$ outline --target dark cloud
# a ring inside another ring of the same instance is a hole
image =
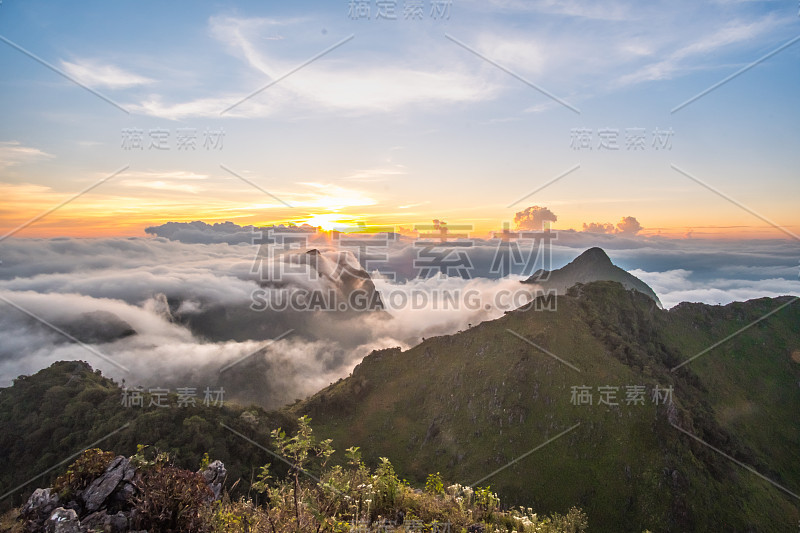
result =
[[[231,222],[217,223],[210,225],[200,220],[188,223],[176,222],[169,222],[159,226],[152,226],[145,229],[146,233],[190,244],[212,244],[216,243],[239,244],[253,244],[255,227],[251,226],[241,227]]]
[[[262,237],[261,232],[269,227],[241,226],[229,221],[221,223],[208,224],[201,221],[186,222],[170,222],[157,226],[146,227],[145,233],[189,244],[215,244],[224,243],[233,245],[240,244],[252,244]],[[315,228],[305,225],[299,226],[276,226],[281,232],[314,232]]]

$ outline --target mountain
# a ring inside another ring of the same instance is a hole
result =
[[[336,292],[336,296],[330,304],[332,309],[342,307],[352,311],[380,311],[385,308],[370,276],[351,252],[333,254],[329,253],[323,253],[315,248],[304,253],[296,254],[294,262],[308,265],[319,279],[326,280]]]
[[[390,456],[397,469],[418,482],[431,470],[462,484],[489,485],[511,504],[531,506],[541,512],[563,512],[574,504],[587,512],[591,531],[795,531],[800,517],[800,425],[796,420],[800,405],[800,307],[792,297],[764,298],[725,305],[681,304],[667,311],[659,308],[653,299],[616,282],[601,281],[576,286],[557,297],[557,311],[517,310],[454,335],[431,338],[409,350],[389,349],[373,352],[348,377],[291,408],[293,415],[310,414],[317,432],[343,446],[360,446],[367,460]],[[592,403],[576,401],[584,390],[592,396]],[[645,391],[641,402],[637,401],[638,386]]]
[[[114,314],[107,311],[94,311],[79,314],[73,321],[62,326],[65,331],[82,342],[92,344],[113,342],[120,339],[136,334],[136,331],[126,322]]]
[[[580,533],[586,530],[586,516],[578,507],[564,513],[538,514],[529,509],[506,509],[492,492],[446,484],[438,474],[432,474],[419,489],[400,479],[387,458],[376,465],[364,465],[357,450],[340,450],[336,454],[347,456],[347,466],[327,465],[334,443],[316,438],[307,418],[291,419],[285,413],[235,406],[176,406],[172,396],[170,408],[122,406],[119,400],[125,390],[81,361],[61,361],[31,376],[20,376],[11,387],[0,389],[0,487],[0,533],[29,533],[150,532],[159,533],[262,532],[279,533],[346,532],[355,528],[365,531],[445,531],[478,533],[505,530],[509,527],[546,533]]]
[[[202,389],[194,405],[178,406],[176,392],[172,391],[166,402],[170,407],[150,406],[151,395],[146,389],[143,394],[143,406],[124,406],[122,387],[81,361],[59,361],[31,376],[19,376],[11,387],[0,389],[0,491],[3,495],[0,505],[0,513],[13,505],[21,505],[37,486],[43,487],[64,471],[66,461],[88,445],[99,445],[125,455],[136,454],[138,444],[151,445],[160,451],[169,452],[179,467],[196,469],[205,452],[225,463],[232,483],[241,478],[246,483],[271,456],[224,428],[223,424],[253,439],[267,443],[271,429],[282,427],[291,432],[297,420],[279,412],[269,412],[254,406],[246,408],[228,401],[223,394],[222,405],[204,405]]]
[[[252,280],[258,284],[248,300],[233,303],[204,301],[188,302],[167,297],[169,311],[174,320],[189,327],[194,334],[214,342],[258,340],[270,340],[292,329],[294,335],[313,340],[342,340],[351,337],[347,323],[368,313],[387,318],[382,301],[369,274],[362,268],[352,253],[324,252],[314,249],[308,251],[290,252],[271,262],[259,257],[253,264]]]
[[[530,305],[453,335],[431,338],[409,350],[389,349],[372,352],[345,378],[305,400],[276,413],[227,403],[223,408],[202,405],[178,407],[175,393],[169,394],[170,409],[124,407],[121,387],[81,361],[58,362],[32,376],[19,376],[11,387],[0,389],[0,482],[5,491],[0,511],[23,504],[33,488],[47,486],[83,446],[99,446],[129,457],[143,443],[171,453],[177,467],[196,470],[204,453],[225,463],[231,483],[241,478],[231,501],[245,494],[260,465],[270,461],[283,476],[289,469],[256,442],[268,447],[270,430],[280,426],[291,432],[298,415],[312,415],[315,436],[334,439],[338,450],[360,445],[364,460],[373,468],[389,456],[397,472],[417,486],[424,486],[430,473],[439,472],[443,480],[477,488],[491,486],[504,504],[528,506],[543,514],[566,513],[575,505],[587,513],[591,531],[795,531],[800,517],[800,424],[796,421],[800,403],[800,308],[795,297],[763,298],[721,306],[685,303],[664,311],[651,299],[616,282],[603,281],[577,285],[557,297],[557,312]],[[331,459],[344,464],[341,452]]]
[[[587,283],[595,281],[615,281],[621,283],[626,289],[639,291],[654,300],[658,306],[662,307],[657,295],[646,283],[613,264],[605,251],[598,247],[594,247],[587,250],[570,263],[563,267],[552,271],[540,269],[522,283],[536,284],[545,290],[554,289],[559,294],[563,294],[571,287],[577,283]]]

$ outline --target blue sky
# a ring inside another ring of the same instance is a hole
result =
[[[126,109],[127,113],[49,69],[6,42],[0,42],[0,189],[7,200],[0,212],[0,223],[6,231],[126,166],[126,170],[19,235],[142,235],[145,225],[173,220],[234,220],[241,224],[277,221],[361,221],[410,227],[437,217],[491,231],[530,205],[546,206],[560,217],[555,227],[580,229],[583,223],[614,223],[624,216],[635,216],[649,234],[740,237],[787,237],[762,219],[799,233],[798,199],[800,43],[791,45],[673,114],[672,109],[800,35],[798,3],[769,1],[657,2],[452,1],[445,16],[433,16],[433,0],[425,0],[421,17],[405,19],[406,0],[394,1],[396,20],[376,19],[379,1],[371,0],[369,19],[354,16],[349,1],[117,3],[98,2],[66,3],[5,0],[0,6],[0,35]],[[126,150],[121,144],[125,129],[168,131],[169,150]],[[220,112],[337,44],[342,44],[226,113]],[[713,193],[672,168],[673,164],[755,212],[760,218]],[[177,150],[176,137],[182,128],[198,132],[196,150]],[[647,144],[639,151],[625,149],[626,131],[643,129]],[[599,149],[599,130],[617,130],[618,150]],[[570,145],[576,129],[591,130],[591,150]],[[202,146],[205,132],[224,132],[223,145],[208,150]],[[655,129],[671,132],[669,149],[651,144]],[[577,165],[579,169],[519,203],[519,199]],[[261,191],[221,168],[220,164],[257,185]]]

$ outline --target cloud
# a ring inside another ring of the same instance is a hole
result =
[[[142,188],[163,191],[173,191],[185,193],[196,194],[205,191],[205,188],[201,186],[201,183],[209,179],[209,175],[196,173],[188,171],[165,171],[161,172],[145,171],[124,171],[116,181],[120,186],[131,188]]]
[[[21,373],[31,373],[59,359],[85,359],[111,376],[147,387],[224,385],[231,398],[276,407],[313,392],[347,374],[370,350],[396,346],[411,347],[424,336],[447,334],[499,315],[523,303],[511,293],[529,293],[517,277],[498,280],[438,277],[425,280],[376,280],[379,290],[390,296],[393,307],[387,312],[348,313],[253,309],[253,292],[260,289],[273,297],[306,288],[327,295],[339,285],[332,273],[340,254],[330,250],[320,253],[319,278],[310,277],[307,270],[285,275],[279,283],[264,282],[254,269],[257,247],[240,244],[252,233],[232,223],[210,225],[198,222],[186,224],[166,224],[150,232],[214,244],[189,244],[163,239],[13,239],[3,243],[0,295],[80,339],[111,360],[131,370],[126,372],[0,300],[0,382],[7,383]],[[444,294],[459,294],[470,302],[442,308]],[[290,330],[295,332],[264,350],[257,351],[270,340]],[[219,369],[257,352],[221,375]],[[492,295],[503,289],[507,299],[495,302]],[[401,250],[414,248],[406,241]]]
[[[284,106],[294,99],[306,108],[311,105],[324,110],[352,112],[391,112],[417,104],[430,104],[475,102],[493,98],[497,88],[478,77],[471,75],[448,62],[436,68],[425,70],[366,58],[359,54],[351,53],[343,57],[327,57],[270,88],[270,99],[279,102]],[[209,19],[211,35],[226,45],[232,54],[244,60],[250,68],[266,76],[268,80],[276,80],[307,59],[290,60],[280,57],[274,47],[258,46],[258,32],[266,27],[294,26],[295,20],[279,21],[274,19],[242,18],[220,16]],[[246,104],[259,100],[257,95]],[[343,46],[354,46],[349,42]]]
[[[640,232],[643,228],[635,217],[628,216],[623,218],[616,224],[616,233],[633,236]]]
[[[212,244],[216,243],[239,244],[254,244],[258,236],[253,226],[242,227],[231,222],[217,223],[211,225],[201,221],[188,222],[190,223],[176,222],[169,222],[159,226],[153,226],[145,228],[145,233],[189,244]]]
[[[615,229],[613,225],[609,223],[588,223],[590,224],[583,223],[583,232],[606,234],[611,234],[615,233]]]
[[[187,118],[219,118],[222,111],[241,100],[244,95],[231,93],[225,96],[198,98],[186,101],[171,102],[165,102],[163,95],[152,95],[138,103],[132,103],[127,106],[132,112],[171,120],[181,120]],[[271,99],[251,99],[242,105],[227,112],[225,116],[259,118],[273,115],[281,109],[283,102],[275,97]]]
[[[74,62],[62,60],[61,66],[65,72],[85,85],[92,87],[105,87],[113,89],[121,89],[135,86],[153,84],[154,80],[124,70],[114,65],[102,63],[100,61],[87,59],[79,59]]]
[[[584,232],[600,234],[617,234],[629,236],[636,236],[643,228],[635,217],[627,216],[629,217],[624,217],[617,223],[616,227],[610,223],[583,223],[582,227]]]
[[[232,399],[275,407],[312,393],[347,374],[370,350],[398,346],[408,348],[424,337],[447,334],[502,315],[503,311],[522,305],[521,266],[502,279],[492,269],[500,241],[476,239],[468,250],[473,266],[471,279],[441,275],[420,280],[412,267],[419,248],[411,237],[399,237],[386,251],[385,266],[368,265],[387,312],[348,313],[269,310],[257,311],[252,308],[254,290],[276,297],[305,289],[326,292],[342,285],[331,276],[339,252],[325,235],[313,234],[307,246],[320,249],[321,276],[312,279],[305,268],[279,281],[260,277],[254,261],[260,250],[250,244],[253,229],[231,223],[213,224],[196,222],[155,225],[149,233],[170,237],[86,239],[7,239],[0,249],[0,295],[78,337],[103,354],[132,370],[129,374],[0,301],[0,383],[7,384],[20,373],[31,373],[60,359],[83,359],[132,386],[224,386]],[[559,230],[545,264],[537,263],[534,268],[560,268],[591,246],[602,246],[614,263],[651,285],[667,308],[683,300],[721,303],[757,297],[800,293],[797,247],[790,241],[689,241]],[[294,333],[260,351],[269,340],[292,329]],[[542,215],[543,207],[521,213]],[[219,369],[241,360],[222,375]],[[356,256],[346,256],[351,266]],[[396,272],[396,280],[384,276]]]
[[[698,64],[692,64],[691,60],[699,57],[706,58],[712,53],[729,46],[749,41],[766,34],[775,29],[777,22],[774,16],[768,15],[758,20],[752,21],[733,21],[711,34],[680,47],[659,60],[648,64],[631,73],[623,75],[618,79],[617,84],[622,86],[657,80],[670,79],[683,74],[697,68]]]
[[[349,207],[359,207],[376,205],[377,201],[361,191],[340,186],[329,183],[307,182],[299,182],[298,185],[304,185],[312,190],[306,193],[291,195],[293,194],[283,195],[289,198],[293,207],[320,208],[336,211]]]
[[[484,33],[478,38],[477,48],[485,56],[514,71],[518,71],[523,73],[540,74],[544,69],[548,56],[545,52],[545,47],[529,36],[510,37],[506,35]]]
[[[361,170],[359,171],[341,178],[342,180],[364,182],[374,182],[385,181],[402,175],[406,175],[407,171],[400,165],[396,165],[392,167],[380,167]]]
[[[545,222],[553,222],[557,221],[557,216],[546,207],[535,206],[531,206],[522,211],[515,213],[514,222],[519,229],[526,230],[541,231],[545,226]]]
[[[736,301],[743,301],[756,298],[785,296],[786,295],[800,295],[800,280],[789,280],[782,278],[774,278],[755,280],[731,279],[718,278],[707,281],[699,281],[692,278],[692,272],[684,269],[671,270],[662,272],[648,272],[643,270],[635,269],[629,272],[640,278],[653,288],[658,294],[665,308],[670,308],[682,302],[699,302],[718,305],[724,305]]]
[[[137,333],[103,343],[91,343],[92,348],[106,357],[100,357],[19,313],[10,312],[0,315],[0,375],[7,384],[13,376],[32,373],[58,360],[81,359],[87,361],[118,381],[124,379],[129,387],[195,387],[202,391],[207,386],[225,388],[227,401],[255,402],[270,407],[277,407],[316,391],[349,372],[374,347],[384,347],[380,340],[365,346],[342,345],[335,342],[317,341],[300,338],[285,338],[266,347],[263,340],[236,340],[209,342],[181,325],[170,322],[144,305],[136,306],[117,301],[70,294],[45,294],[0,291],[1,295],[63,329],[73,330],[77,321],[92,313],[97,318],[99,310],[126,321]],[[110,361],[129,369],[124,371]],[[222,372],[229,365],[235,365]]]
[[[622,2],[611,1],[600,4],[575,0],[494,0],[469,0],[474,4],[478,3],[483,7],[489,6],[493,11],[502,10],[513,12],[533,12],[545,14],[566,16],[580,18],[613,21],[619,21],[626,20],[631,18],[630,6]]]
[[[573,104],[650,81],[673,79],[699,71],[727,68],[752,52],[752,60],[779,44],[780,34],[792,37],[791,22],[777,2],[762,2],[755,9],[742,2],[722,8],[701,3],[681,2],[643,2],[615,1],[598,3],[550,0],[471,0],[467,5],[479,14],[486,13],[486,20],[474,35],[463,34],[464,42],[476,44],[478,50],[511,70],[529,74],[531,81],[542,84],[548,89]],[[517,19],[529,22],[523,31],[515,29]],[[525,112],[542,112],[542,107],[531,106]],[[547,50],[543,57],[539,50]]]
[[[43,151],[37,148],[22,145],[19,141],[4,141],[0,143],[0,170],[4,170],[8,168],[25,164],[38,160],[54,158],[54,156]]]

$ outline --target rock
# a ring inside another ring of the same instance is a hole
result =
[[[123,480],[111,496],[112,503],[119,505],[123,505],[131,500],[136,493],[136,487],[131,483]]]
[[[110,517],[109,523],[111,531],[111,533],[123,533],[128,531],[129,521],[128,517],[124,512],[119,512],[114,515]]]
[[[59,505],[59,498],[58,494],[52,493],[50,488],[37,488],[20,511],[20,515],[28,522],[28,530],[35,530],[41,528],[45,522]]]
[[[92,482],[83,492],[81,496],[85,507],[86,512],[90,513],[100,509],[104,502],[114,491],[123,479],[127,476],[133,477],[133,468],[128,459],[122,456],[116,456],[108,466],[103,474]]]
[[[124,533],[129,531],[129,520],[128,515],[120,511],[113,515],[110,515],[104,511],[98,511],[86,517],[81,521],[81,525],[84,530],[93,531],[102,531],[108,533]]]
[[[81,525],[86,529],[92,531],[98,530],[101,531],[105,531],[105,527],[110,518],[108,514],[104,511],[97,511],[85,517],[81,521]]]
[[[74,510],[60,507],[55,509],[45,523],[44,531],[47,533],[81,533],[81,529],[77,514]]]
[[[222,492],[223,485],[227,475],[227,471],[221,461],[215,460],[206,467],[201,473],[205,481],[213,493],[213,497],[212,501],[216,501],[220,499]]]

